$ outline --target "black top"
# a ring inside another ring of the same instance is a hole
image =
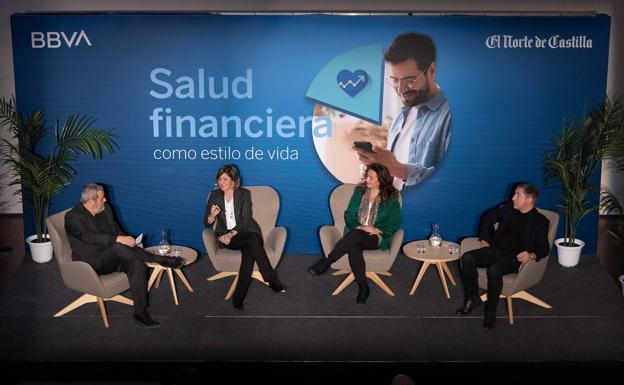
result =
[[[524,233],[521,239],[521,251],[534,252],[538,260],[548,255],[550,248],[548,240],[548,234],[549,220],[535,208],[525,214],[527,223]],[[509,202],[490,210],[484,214],[481,224],[479,239],[486,241],[492,245],[498,245],[503,234],[505,233],[512,222],[514,215],[514,211],[519,212],[513,208],[513,203]],[[494,224],[499,223],[497,230],[494,232]]]
[[[65,214],[65,229],[71,246],[73,259],[88,261],[97,257],[102,250],[116,242],[116,237],[124,234],[114,217],[111,209],[109,205],[105,203],[104,210],[94,216],[84,207],[82,203],[79,203]]]
[[[494,242],[493,246],[508,254],[513,257],[515,257],[521,252],[525,250],[523,239],[528,224],[529,212],[524,214],[514,208],[509,214],[509,221],[507,225]]]

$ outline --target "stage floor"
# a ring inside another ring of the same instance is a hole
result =
[[[288,289],[287,293],[275,293],[255,280],[252,284],[243,311],[236,310],[223,298],[233,278],[210,282],[205,279],[215,272],[205,256],[183,269],[195,291],[190,294],[176,277],[179,306],[174,304],[168,280],[163,279],[159,287],[150,291],[151,314],[162,324],[159,329],[148,329],[132,322],[130,306],[107,302],[110,329],[104,328],[96,304],[88,304],[60,318],[52,318],[53,314],[79,296],[64,286],[56,263],[36,264],[26,257],[0,295],[0,361],[9,362],[209,362],[369,362],[421,363],[480,362],[624,362],[624,299],[596,256],[583,256],[577,268],[563,268],[551,257],[545,278],[530,292],[553,306],[547,310],[521,300],[514,300],[515,325],[508,325],[504,302],[499,303],[497,329],[483,330],[481,308],[465,318],[453,314],[462,301],[461,281],[456,263],[449,264],[458,286],[450,286],[451,299],[446,299],[436,269],[429,269],[415,294],[410,296],[409,291],[421,264],[400,254],[391,271],[394,275],[382,278],[397,295],[390,297],[371,282],[371,296],[365,305],[356,304],[357,287],[354,283],[337,296],[330,295],[342,279],[328,273],[320,277],[312,277],[305,269],[319,256],[287,255],[277,269]]]

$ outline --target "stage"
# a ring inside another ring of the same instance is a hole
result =
[[[205,279],[215,272],[204,254],[197,261],[183,269],[195,292],[190,292],[176,279],[179,306],[175,306],[168,281],[164,279],[149,295],[151,313],[162,325],[157,329],[148,329],[133,322],[131,318],[132,307],[107,301],[110,329],[105,329],[96,304],[88,304],[58,319],[51,316],[80,295],[63,286],[56,261],[37,265],[26,256],[0,296],[0,335],[3,347],[0,351],[0,361],[22,370],[24,376],[32,375],[28,368],[54,367],[51,373],[70,367],[90,368],[88,373],[111,373],[107,368],[114,366],[135,373],[136,368],[144,367],[145,378],[168,368],[178,372],[190,366],[200,374],[207,371],[225,378],[245,375],[245,368],[261,367],[266,372],[278,372],[284,368],[303,375],[310,368],[377,368],[376,373],[426,367],[444,374],[443,367],[479,364],[498,365],[540,365],[555,364],[568,366],[617,365],[624,361],[624,299],[596,256],[583,256],[577,268],[562,268],[552,257],[543,281],[529,292],[553,306],[548,310],[514,299],[514,325],[509,325],[504,302],[499,303],[497,328],[492,330],[483,329],[481,308],[468,316],[455,316],[454,311],[462,302],[461,280],[457,263],[449,264],[458,286],[449,286],[451,299],[446,298],[436,270],[427,271],[416,293],[410,297],[409,291],[421,264],[400,254],[391,271],[393,276],[382,278],[397,296],[389,296],[371,282],[371,296],[365,305],[356,304],[357,287],[354,283],[337,296],[330,295],[343,279],[327,274],[314,278],[305,269],[319,257],[308,255],[286,255],[277,270],[288,289],[286,293],[275,293],[255,280],[252,284],[242,312],[223,299],[233,278],[210,282]]]

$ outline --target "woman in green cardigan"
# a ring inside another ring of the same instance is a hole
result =
[[[399,194],[393,185],[393,178],[386,167],[380,164],[374,163],[367,167],[364,181],[355,188],[347,208],[344,214],[345,222],[345,227],[342,239],[338,241],[333,251],[309,268],[309,272],[316,276],[323,274],[329,267],[333,263],[344,255],[348,253],[349,263],[359,288],[356,300],[357,304],[364,304],[369,296],[369,288],[366,281],[366,268],[362,250],[369,250],[378,249],[385,250],[389,249],[390,240],[401,224],[401,210],[398,198]]]

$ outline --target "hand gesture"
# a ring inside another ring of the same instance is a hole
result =
[[[519,253],[516,258],[522,264],[524,264],[529,261],[533,259],[532,258],[531,254],[527,251],[522,251],[524,252]]]
[[[218,238],[219,242],[223,243],[224,245],[228,245],[233,237],[238,233],[236,231],[232,231],[227,233],[226,233],[221,236]]]
[[[372,235],[375,235],[380,233],[380,230],[377,228],[373,226],[368,225],[364,225],[359,227],[362,231],[363,230]]]
[[[121,243],[125,245],[130,247],[134,247],[135,245],[135,239],[131,236],[117,236],[116,241],[116,242]]]

